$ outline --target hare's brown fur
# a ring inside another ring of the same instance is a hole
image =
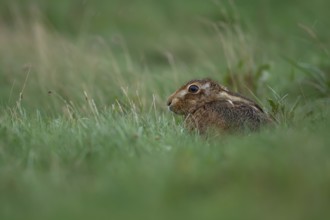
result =
[[[222,131],[233,131],[245,129],[256,130],[263,124],[270,122],[271,120],[258,104],[251,100],[239,94],[230,91],[225,87],[210,79],[204,79],[200,80],[191,80],[180,88],[169,97],[167,103],[170,110],[177,114],[183,115],[185,119],[185,124],[188,129],[197,131],[202,133],[211,128],[215,128]],[[190,91],[192,85],[194,89],[198,88],[198,91]]]

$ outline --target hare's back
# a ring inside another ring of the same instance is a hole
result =
[[[224,101],[221,100],[213,102],[207,104],[206,109],[213,112],[211,114],[215,120],[221,120],[222,124],[226,124],[226,127],[234,129],[241,129],[248,128],[254,130],[259,128],[261,124],[265,123],[267,120],[267,115],[258,108],[256,104],[254,105],[250,105],[246,103],[242,102],[235,102],[224,100]]]

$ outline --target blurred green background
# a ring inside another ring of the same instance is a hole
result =
[[[48,96],[47,91],[56,91],[63,99],[77,100],[83,97],[82,92],[87,91],[99,102],[108,104],[121,94],[116,85],[132,85],[143,87],[144,97],[156,94],[163,99],[172,91],[183,82],[195,77],[212,77],[239,91],[246,87],[253,91],[256,95],[263,94],[268,91],[257,91],[257,84],[263,72],[271,72],[267,76],[271,87],[281,91],[291,86],[296,87],[297,78],[303,78],[301,71],[296,71],[293,62],[306,63],[327,72],[329,68],[328,33],[329,20],[326,12],[328,3],[324,1],[239,1],[196,1],[187,2],[142,0],[138,1],[37,1],[2,0],[0,10],[2,32],[1,45],[1,102],[5,104],[15,103],[26,77],[26,69],[31,70],[25,93],[26,107],[37,108],[47,102],[49,106],[46,112],[56,109],[59,103]],[[115,85],[108,83],[115,80]]]
[[[330,23],[329,14],[330,2],[322,0],[238,0],[234,1],[200,0],[181,1],[169,0],[111,0],[107,1],[97,0],[0,0],[0,219],[128,219],[329,219],[330,194],[329,125],[330,72],[329,45]],[[204,137],[189,133],[182,127],[182,119],[168,112],[165,105],[167,97],[187,80],[210,76],[228,87],[256,100],[279,123],[273,128],[244,136],[239,134]]]

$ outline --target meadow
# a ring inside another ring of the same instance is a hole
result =
[[[330,50],[330,21],[328,13],[330,3],[322,0],[292,0],[208,1],[200,0],[184,1],[166,0],[112,1],[50,1],[0,0],[0,219],[237,219],[330,219],[330,213]],[[202,136],[186,131],[182,125],[182,118],[167,111],[166,98],[188,79],[210,77],[222,84],[255,100],[277,120],[276,126],[249,135],[231,134]]]

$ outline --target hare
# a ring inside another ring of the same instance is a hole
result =
[[[208,129],[215,129],[221,132],[232,131],[242,131],[246,129],[255,131],[259,129],[261,125],[269,123],[273,120],[264,112],[260,106],[253,101],[239,94],[230,91],[225,87],[210,79],[202,79],[200,80],[192,80],[188,82],[171,95],[168,99],[167,104],[168,108],[173,112],[184,116],[185,126],[190,130],[195,130],[201,134],[205,133]]]

